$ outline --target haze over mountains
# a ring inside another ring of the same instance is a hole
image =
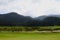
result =
[[[0,14],[0,26],[49,26],[60,25],[60,15],[54,15],[44,16],[40,16],[35,18],[29,17],[31,16],[26,16],[20,15],[14,12],[9,12],[11,13],[4,14]]]
[[[28,16],[28,15],[32,17],[37,17],[43,15],[56,14],[58,14],[59,16],[60,12],[60,0],[0,0],[0,14],[2,14],[10,12],[16,12],[23,15]]]

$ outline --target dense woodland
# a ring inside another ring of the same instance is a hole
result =
[[[56,26],[54,25],[59,26],[60,26],[60,15],[57,15],[53,16],[55,15],[49,16],[42,16],[34,18],[27,16],[20,15],[14,12],[10,12],[12,13],[2,14],[0,14],[0,26],[23,26],[30,27],[43,26]]]

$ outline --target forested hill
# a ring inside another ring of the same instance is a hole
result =
[[[20,15],[14,12],[10,12],[12,13],[2,14],[0,14],[0,26],[49,26],[60,25],[60,15],[57,15],[53,16],[55,15],[49,16],[42,16],[34,18],[27,16]]]

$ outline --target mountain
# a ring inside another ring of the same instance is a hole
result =
[[[60,18],[60,15],[47,15],[49,16],[56,17]]]
[[[43,15],[45,16],[40,16],[35,18],[29,17],[31,16],[25,16],[17,14],[19,13],[13,12],[9,12],[11,13],[1,14],[0,15],[0,26],[25,26],[30,27],[28,26],[32,27],[31,26],[33,27],[38,26],[49,26],[53,25],[51,26],[56,25],[60,25],[60,15],[49,15],[47,16]]]
[[[40,16],[33,19],[39,20],[42,20],[46,18],[48,16],[43,15],[45,16]]]
[[[44,16],[40,16],[33,19],[39,20],[43,20],[48,17],[56,17],[60,18],[60,15],[42,15]]]
[[[32,18],[30,17],[23,16],[16,13],[15,12],[11,12],[11,13],[4,14],[0,14],[0,25],[20,25],[20,26],[24,24],[22,23],[26,23],[28,20],[32,20]]]

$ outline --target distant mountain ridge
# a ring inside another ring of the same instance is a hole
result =
[[[20,15],[14,12],[8,13],[7,14],[0,14],[0,22],[1,24],[5,24],[6,26],[7,24],[11,24],[12,23],[12,25],[15,25],[16,22],[17,24],[22,25],[23,23],[29,20],[32,19],[31,17],[25,17],[25,16]],[[6,23],[6,24],[5,23]]]
[[[44,15],[42,16],[37,17],[34,19],[41,20],[42,20],[48,17],[56,17],[60,18],[60,15],[47,15],[49,16]]]
[[[55,25],[60,25],[60,15],[49,15],[47,16],[43,15],[45,16],[40,16],[35,18],[29,17],[31,16],[25,16],[17,14],[19,13],[13,12],[9,12],[11,13],[4,14],[0,14],[0,26],[42,26]]]

